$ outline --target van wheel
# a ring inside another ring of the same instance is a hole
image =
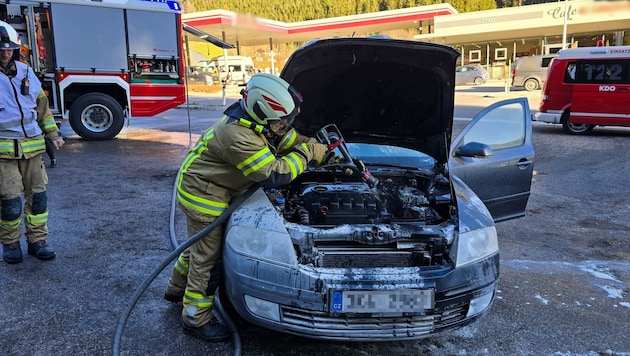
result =
[[[124,115],[123,110],[119,103],[110,96],[102,93],[88,93],[78,98],[71,106],[69,116],[69,122],[72,128],[78,135],[87,140],[108,140],[113,138],[122,130],[124,123]]]
[[[526,91],[533,91],[538,89],[539,88],[539,84],[537,80],[532,78],[528,79],[527,79],[524,84],[524,87]]]
[[[565,131],[569,134],[574,135],[582,135],[590,133],[593,129],[595,125],[587,124],[581,124],[569,123],[569,111],[565,111],[561,118],[561,122]]]
[[[474,84],[476,85],[480,85],[484,84],[484,82],[483,78],[479,77],[476,77],[474,80]]]

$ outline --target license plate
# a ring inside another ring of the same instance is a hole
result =
[[[360,313],[386,313],[419,312],[434,308],[434,291],[430,289],[423,290],[369,290],[371,291],[335,290],[332,293],[331,312]]]

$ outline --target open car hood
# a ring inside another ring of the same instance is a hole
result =
[[[327,124],[335,123],[347,142],[371,143],[401,146],[428,153],[440,163],[446,163],[451,139],[454,99],[455,66],[459,53],[449,46],[426,42],[395,39],[379,36],[372,37],[334,38],[312,41],[295,51],[288,60],[280,75],[300,92],[305,100],[293,126],[302,134],[313,136],[316,131]]]

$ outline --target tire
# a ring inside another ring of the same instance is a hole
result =
[[[87,140],[108,140],[112,139],[122,130],[124,123],[124,115],[123,110],[119,103],[111,97],[105,94],[99,93],[90,93],[81,96],[71,105],[69,116],[69,122],[72,128],[78,135]]]
[[[479,77],[476,77],[474,80],[474,84],[476,85],[480,85],[484,84],[484,82],[483,78]]]
[[[593,129],[595,125],[585,124],[577,124],[569,123],[569,119],[570,113],[569,111],[565,111],[561,118],[561,122],[565,131],[566,132],[571,135],[584,135],[590,133]]]
[[[528,78],[524,83],[524,87],[526,91],[533,91],[538,89],[539,87],[539,83],[536,79],[532,78]]]

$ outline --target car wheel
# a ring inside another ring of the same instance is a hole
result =
[[[119,103],[110,96],[102,93],[89,93],[79,97],[71,106],[69,116],[69,122],[73,130],[81,137],[88,140],[108,140],[113,138],[122,130],[124,123],[124,115],[123,110]]]
[[[590,133],[593,129],[595,125],[587,124],[581,124],[569,123],[569,117],[570,111],[565,111],[561,118],[561,122],[565,131],[569,134],[574,135],[582,135]]]
[[[480,85],[484,84],[484,82],[483,78],[479,77],[476,77],[474,80],[474,84],[476,85]]]
[[[527,79],[524,84],[524,87],[526,91],[533,91],[538,89],[539,87],[539,83],[536,79],[530,78],[531,79]]]

